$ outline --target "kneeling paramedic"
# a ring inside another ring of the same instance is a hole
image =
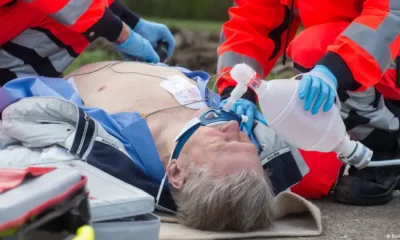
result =
[[[229,9],[230,20],[223,25],[218,53],[218,73],[224,73],[236,64],[244,62],[253,68],[262,79],[267,76],[282,53],[284,62],[287,54],[293,60],[295,68],[305,73],[300,81],[299,99],[304,100],[304,109],[314,114],[331,109],[337,94],[341,102],[341,114],[349,134],[354,139],[360,141],[374,152],[373,161],[386,160],[400,157],[398,142],[399,134],[400,96],[399,52],[400,48],[400,1],[396,0],[335,1],[287,0],[236,0],[235,5]],[[359,205],[370,205],[385,204],[391,200],[394,190],[400,187],[400,167],[380,167],[358,170],[353,167],[349,168],[349,176],[340,177],[342,168],[328,166],[337,166],[337,159],[327,158],[328,154],[308,152],[315,158],[308,158],[310,173],[305,177],[303,184],[296,186],[298,192],[304,192],[311,197],[322,197],[334,188],[334,193],[336,201]],[[238,112],[251,115],[257,97],[250,89],[233,108]],[[226,99],[236,84],[228,73],[221,76],[217,84],[220,95]],[[309,72],[322,74],[331,81],[333,88],[321,79],[308,74]],[[318,184],[320,191],[307,192],[308,187]],[[296,36],[300,23],[306,28]],[[340,176],[336,185],[331,183]]]
[[[131,11],[119,0],[82,0],[78,1],[66,0],[0,0],[0,26],[1,30],[0,41],[0,86],[17,77],[33,76],[59,77],[62,73],[84,50],[89,44],[98,38],[102,37],[113,43],[117,51],[123,58],[128,59],[138,58],[143,61],[154,62],[159,62],[160,58],[154,49],[161,43],[167,46],[167,58],[172,56],[175,46],[175,41],[171,32],[165,25],[144,20]]]

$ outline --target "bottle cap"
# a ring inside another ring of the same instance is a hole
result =
[[[230,72],[231,76],[238,84],[247,85],[249,84],[251,80],[255,77],[256,73],[252,68],[244,63],[240,63],[242,64],[237,64],[232,68]]]

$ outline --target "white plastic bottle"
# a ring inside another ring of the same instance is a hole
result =
[[[238,64],[232,68],[230,73],[233,79],[240,85],[244,85],[253,89],[256,93],[258,97],[261,110],[270,128],[274,130],[283,140],[296,147],[304,150],[324,152],[334,152],[338,153],[341,160],[351,164],[358,168],[363,168],[367,166],[372,156],[372,152],[359,142],[350,140],[349,136],[347,135],[345,126],[339,112],[340,108],[340,102],[337,98],[336,105],[327,112],[320,111],[317,115],[312,115],[310,111],[305,111],[303,107],[304,101],[298,97],[299,85],[300,81],[295,79],[275,80],[265,81],[256,77],[256,72],[246,64]],[[320,78],[325,79],[321,74]]]

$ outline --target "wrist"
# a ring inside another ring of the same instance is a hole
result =
[[[257,100],[256,93],[255,95],[254,91],[249,88],[248,88],[246,92],[246,93],[240,98],[245,99],[253,103],[254,104],[256,104]],[[234,89],[236,87],[230,86],[226,88],[222,91],[221,97],[221,101],[229,98],[231,93]]]
[[[120,34],[116,41],[117,43],[121,45],[122,44],[126,42],[129,38],[131,34],[131,31],[129,27],[124,23],[123,22],[123,26]]]
[[[133,31],[140,31],[141,28],[145,21],[144,19],[140,18],[136,24],[133,29]]]
[[[97,20],[97,21],[94,25],[89,28],[84,32],[82,34],[90,43],[96,40],[97,38],[102,37],[106,39],[110,42],[115,42],[118,38],[121,33],[123,27],[123,23],[119,17],[113,14],[111,10],[109,8],[105,8],[105,10],[101,18]]]
[[[112,4],[109,7],[113,13],[117,16],[132,29],[135,27],[140,18],[141,17],[137,14],[133,12],[120,0],[114,0]]]
[[[317,71],[325,75],[335,84],[336,88],[338,87],[337,79],[335,75],[326,67],[323,65],[316,65],[313,70],[313,71]]]

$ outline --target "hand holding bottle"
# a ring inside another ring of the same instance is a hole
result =
[[[304,110],[308,111],[312,106],[311,113],[316,115],[323,104],[323,111],[326,112],[330,110],[334,103],[335,97],[336,97],[337,83],[336,77],[334,75],[329,69],[322,65],[316,65],[310,72],[309,74],[306,73],[302,78],[300,84],[299,91],[299,95],[300,99],[305,100],[304,106]],[[322,79],[313,75],[313,73],[317,73],[322,74],[332,83],[331,85]],[[335,85],[335,90],[330,86]]]

